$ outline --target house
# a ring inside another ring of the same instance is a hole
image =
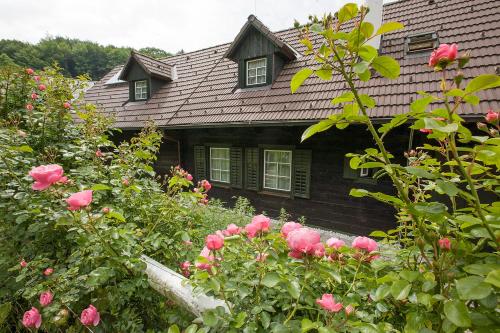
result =
[[[353,198],[348,195],[350,188],[357,187],[388,193],[393,191],[391,183],[383,179],[375,180],[368,170],[350,170],[345,154],[362,150],[374,145],[366,129],[360,126],[352,126],[342,131],[330,129],[300,144],[301,133],[310,125],[338,111],[329,101],[346,90],[346,84],[336,76],[329,82],[317,78],[309,79],[296,94],[290,94],[290,80],[298,70],[313,63],[312,57],[303,55],[304,47],[299,43],[298,32],[294,29],[272,32],[252,14],[232,42],[159,60],[133,52],[126,64],[115,68],[86,93],[86,100],[100,105],[103,111],[116,116],[116,126],[123,129],[125,137],[141,128],[147,120],[152,120],[165,132],[157,167],[164,172],[177,163],[194,173],[195,179],[209,179],[214,185],[210,195],[231,203],[238,195],[248,198],[257,209],[276,217],[283,206],[293,217],[306,216],[308,223],[352,233],[365,234],[374,229],[388,229],[395,225],[394,209],[368,198]],[[369,114],[376,123],[383,123],[393,116],[406,111],[419,90],[437,92],[439,77],[427,65],[429,53],[441,43],[458,43],[460,51],[471,50],[471,63],[464,71],[465,79],[479,74],[500,72],[500,7],[497,0],[403,0],[383,5],[381,0],[371,0],[374,20],[403,22],[405,29],[384,35],[379,42],[379,53],[395,57],[401,65],[401,76],[394,81],[376,75],[367,83],[358,83],[363,92],[372,95],[378,104]],[[421,133],[402,127],[385,140],[393,154],[403,162],[403,152],[421,144],[424,138]],[[481,94],[481,103],[474,107],[466,106],[460,110],[461,115],[472,121],[481,118],[489,108],[498,110],[500,99],[499,88]]]

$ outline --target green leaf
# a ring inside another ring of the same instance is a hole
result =
[[[482,277],[474,276],[469,276],[456,281],[456,286],[460,299],[464,300],[481,299],[487,297],[492,291],[492,287],[488,284],[484,282]]]
[[[203,324],[209,326],[209,327],[213,327],[217,325],[218,320],[213,310],[207,310],[209,311],[205,311],[202,315],[203,320]]]
[[[197,329],[198,331],[198,326],[196,324],[192,324],[186,328],[184,332],[185,333],[196,333]]]
[[[403,300],[407,298],[409,293],[411,289],[411,284],[404,280],[398,280],[393,282],[390,292],[393,297],[397,300]]]
[[[245,312],[240,312],[236,317],[236,318],[233,325],[236,328],[241,328],[244,324],[247,317],[247,313]]]
[[[96,184],[94,185],[93,185],[91,189],[94,191],[99,191],[112,190],[112,187],[109,186],[104,184]]]
[[[180,331],[179,327],[175,324],[171,326],[170,326],[168,330],[168,333],[180,333]]]
[[[316,329],[318,328],[318,324],[313,322],[309,319],[308,318],[304,318],[301,322],[301,331],[302,333],[307,332],[311,330]]]
[[[351,92],[346,92],[341,95],[336,97],[332,99],[331,104],[338,104],[348,102],[350,102],[354,100],[354,94]]]
[[[352,67],[354,72],[358,74],[364,73],[364,72],[368,70],[368,67],[369,63],[365,61],[362,61],[356,64]]]
[[[494,88],[500,86],[500,76],[499,76],[492,74],[482,74],[472,79],[466,87],[465,90],[466,93],[473,93],[482,90]]]
[[[295,280],[291,281],[289,281],[287,285],[287,290],[289,294],[290,294],[292,298],[298,299],[300,295],[300,287],[299,283]]]
[[[400,73],[400,66],[397,61],[392,58],[388,56],[379,56],[374,58],[372,62],[372,67],[379,73],[384,77],[391,79],[395,79],[399,77]]]
[[[368,108],[374,108],[376,105],[376,103],[374,99],[368,95],[364,94],[360,94],[359,97],[363,105]]]
[[[364,45],[359,48],[358,54],[360,58],[368,62],[371,62],[374,58],[378,56],[378,52],[377,49],[370,45]]]
[[[410,105],[410,109],[415,112],[421,112],[425,111],[427,107],[434,99],[432,96],[426,96],[426,97],[419,99],[413,101]]]
[[[445,95],[451,97],[463,97],[465,94],[466,93],[462,90],[457,88],[455,88],[446,92]]]
[[[482,276],[484,277],[494,270],[499,268],[499,264],[473,264],[466,266],[462,269],[466,272],[470,274]],[[478,222],[474,224],[478,224],[482,223],[480,219],[473,218]]]
[[[22,145],[20,146],[14,146],[8,147],[12,150],[22,152],[29,152],[29,153],[33,152],[33,150],[30,146],[26,145]]]
[[[415,209],[420,212],[429,214],[434,215],[444,214],[447,210],[447,208],[444,204],[437,202],[421,202],[414,205]]]
[[[106,214],[107,217],[113,218],[121,222],[125,222],[126,220],[124,216],[120,213],[116,211],[113,210]]]
[[[338,12],[338,16],[337,14],[338,22],[341,24],[355,17],[358,13],[358,8],[357,4],[353,3],[346,3]]]
[[[420,178],[430,179],[434,179],[437,177],[435,176],[423,168],[421,167],[406,166],[408,167],[405,167],[406,171],[413,175],[414,175]]]
[[[498,269],[493,271],[492,271],[489,273],[484,281],[490,284],[496,286],[494,287],[500,288],[500,269]]]
[[[362,22],[359,29],[360,29],[361,32],[365,37],[367,40],[373,34],[374,28],[373,24],[372,24],[369,22]]]
[[[280,281],[280,276],[275,272],[270,272],[266,274],[262,280],[262,284],[266,286],[267,287],[272,288],[277,285]]]
[[[294,75],[292,79],[290,85],[292,94],[293,92],[294,94],[297,90],[309,76],[313,74],[315,72],[311,69],[309,68],[306,68],[302,69]]]
[[[439,190],[443,193],[447,194],[448,196],[453,197],[457,195],[459,191],[455,184],[447,180],[438,179],[437,181],[436,179],[436,184]]]
[[[391,290],[391,286],[387,284],[381,284],[377,289],[373,298],[374,301],[377,302],[384,299],[385,298],[390,294]]]
[[[301,139],[301,143],[307,139],[315,134],[319,132],[325,131],[332,127],[336,122],[335,120],[331,119],[326,119],[310,126],[306,129],[302,135]]]
[[[12,304],[9,302],[7,302],[0,305],[0,328],[5,323],[10,313],[12,308]]]
[[[380,26],[375,35],[381,35],[392,31],[399,30],[404,28],[404,26],[402,23],[398,22],[387,22]]]
[[[459,327],[468,327],[471,325],[471,321],[469,313],[466,306],[463,301],[455,300],[448,300],[444,305],[444,312],[448,320],[455,325]]]
[[[322,68],[317,70],[316,69],[315,73],[319,78],[326,81],[331,80],[332,76],[332,69],[330,68]]]

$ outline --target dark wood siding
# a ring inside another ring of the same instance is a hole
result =
[[[285,208],[295,219],[304,215],[308,223],[355,234],[367,234],[374,229],[388,229],[394,227],[394,209],[369,198],[355,198],[348,195],[351,188],[356,187],[388,193],[392,193],[393,189],[390,182],[381,180],[374,184],[367,184],[356,180],[344,178],[344,155],[349,152],[355,152],[373,146],[366,133],[362,128],[353,126],[343,131],[333,130],[321,133],[300,145],[300,137],[305,127],[295,126],[279,127],[225,128],[181,131],[183,167],[194,171],[194,145],[210,142],[245,147],[257,147],[264,144],[275,145],[293,145],[297,149],[311,150],[312,155],[310,193],[310,199],[285,197],[244,189],[212,187],[210,195],[233,205],[236,196],[246,196],[259,212],[263,211],[276,218],[281,207]],[[394,154],[401,157],[408,144],[408,129],[402,129],[399,133],[388,137],[389,147]]]
[[[249,59],[272,54],[279,51],[273,43],[265,36],[254,28],[252,27],[241,42],[238,48],[235,52],[233,57],[236,59]]]

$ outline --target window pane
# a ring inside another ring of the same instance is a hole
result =
[[[228,171],[224,171],[222,172],[221,173],[221,181],[224,182],[229,182],[229,173]]]
[[[265,176],[264,182],[264,186],[267,188],[273,189],[277,189],[277,181],[276,177],[272,176]]]
[[[280,164],[279,172],[279,176],[283,176],[288,177],[290,176],[291,166],[288,164]]]
[[[262,67],[258,68],[257,69],[257,75],[265,75],[266,68]]]
[[[287,191],[291,191],[291,170],[292,166],[291,162],[292,156],[292,151],[264,150],[264,165],[265,169],[264,176],[264,188]]]
[[[278,180],[278,188],[281,190],[289,191],[290,189],[290,178],[286,177],[280,177]]]
[[[276,163],[266,163],[266,175],[278,175],[278,164]]]
[[[266,161],[271,162],[278,162],[279,160],[279,152],[275,151],[266,151]]]
[[[281,152],[280,155],[280,162],[283,163],[290,163],[291,161],[291,152]]]

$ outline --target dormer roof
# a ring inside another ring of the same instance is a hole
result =
[[[249,31],[254,28],[261,33],[271,41],[277,48],[284,57],[289,60],[293,60],[297,58],[297,52],[290,46],[284,41],[271,31],[254,15],[250,15],[238,34],[230,45],[225,54],[224,57],[235,61],[234,54]]]
[[[175,74],[175,68],[172,66],[161,61],[145,55],[132,51],[130,56],[121,73],[119,77],[120,80],[125,80],[127,76],[128,72],[133,64],[136,63],[150,76],[163,80],[168,81],[173,81]]]

